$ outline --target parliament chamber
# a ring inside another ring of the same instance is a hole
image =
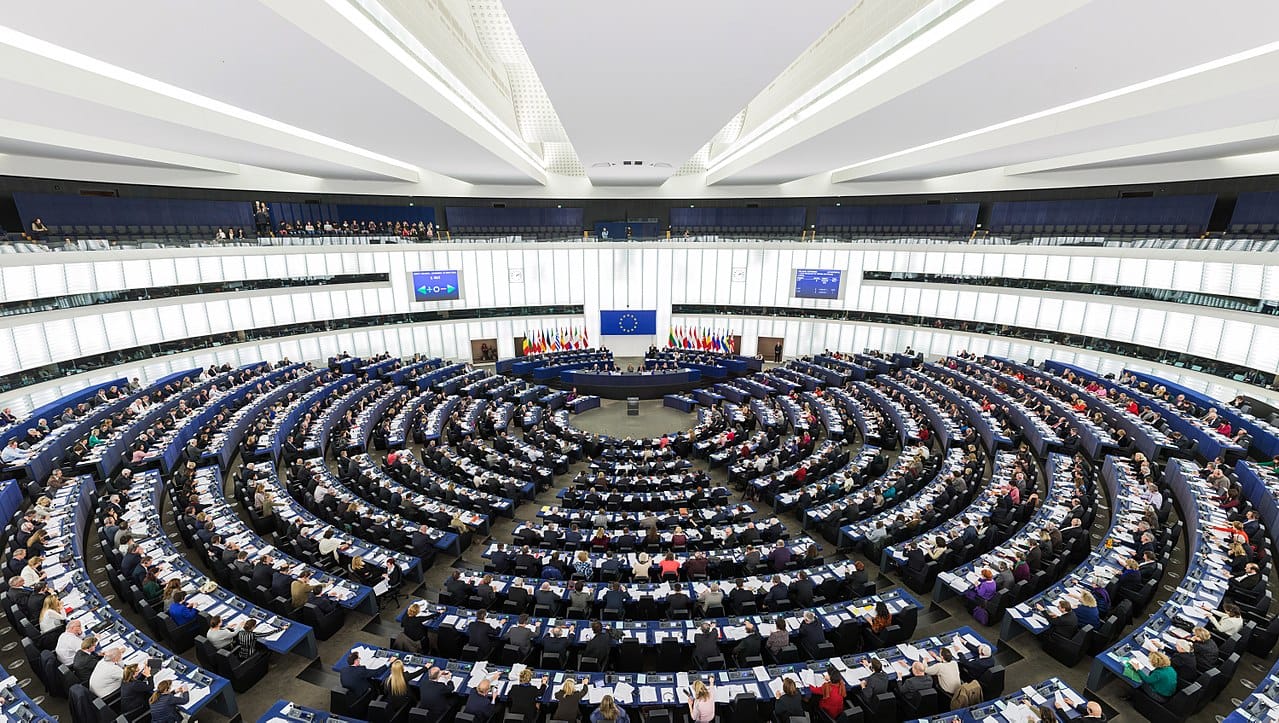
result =
[[[1240,0],[1223,13],[1187,0],[1004,2],[997,0],[650,0],[644,3],[494,0],[225,0],[221,2],[14,3],[0,24],[0,418],[0,721],[350,723],[1060,723],[1122,721],[1259,723],[1279,720],[1279,577],[1270,556],[1279,551],[1279,48],[1279,4]]]

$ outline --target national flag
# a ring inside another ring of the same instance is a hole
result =
[[[522,346],[521,344],[522,351],[522,355],[528,355],[530,346],[527,334],[522,340]]]

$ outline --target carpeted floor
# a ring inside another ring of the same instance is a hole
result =
[[[585,411],[572,417],[573,425],[585,431],[609,436],[639,438],[659,436],[666,433],[677,433],[691,428],[697,421],[696,414],[683,412],[663,406],[662,400],[639,400],[639,414],[635,416],[627,415],[627,401],[602,399],[600,408]]]

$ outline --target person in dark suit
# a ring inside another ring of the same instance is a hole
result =
[[[462,579],[460,570],[454,570],[444,584],[445,590],[452,596],[453,600],[460,604],[466,600],[473,592],[473,588],[469,583]]]
[[[866,701],[872,701],[879,695],[889,691],[888,690],[890,680],[887,674],[883,672],[882,662],[877,657],[871,657],[869,663],[872,673],[862,680],[860,696]]]
[[[1079,629],[1078,619],[1069,602],[1063,599],[1058,601],[1056,614],[1050,613],[1041,605],[1036,606],[1048,619],[1048,634],[1067,639],[1072,638]]]
[[[572,630],[557,625],[551,629],[550,633],[544,636],[541,640],[541,646],[544,653],[551,653],[560,655],[562,660],[565,653],[568,649],[572,641],[571,636]]]
[[[735,587],[729,594],[729,601],[731,609],[735,613],[740,614],[746,604],[753,604],[755,601],[755,595],[744,587],[744,579],[738,578],[735,582]]]
[[[1159,576],[1159,566],[1152,551],[1142,552],[1142,560],[1137,567],[1143,582],[1147,582],[1156,578]]]
[[[270,589],[275,572],[272,566],[272,559],[268,554],[258,559],[254,565],[251,580],[254,585]]]
[[[769,555],[770,564],[773,570],[777,572],[782,572],[788,567],[792,558],[792,552],[783,540],[778,540],[774,548]]]
[[[898,684],[898,694],[904,702],[917,706],[923,693],[934,688],[934,678],[927,674],[925,663],[916,660],[911,667],[912,675],[901,680]]]
[[[120,710],[127,713],[132,712],[138,712],[147,708],[150,704],[150,698],[154,690],[154,686],[150,676],[149,667],[145,666],[139,669],[137,665],[127,665],[124,670],[120,690]]]
[[[1245,567],[1245,572],[1241,575],[1232,577],[1228,583],[1228,593],[1233,594],[1237,594],[1241,593],[1246,594],[1250,593],[1257,589],[1262,580],[1259,570],[1259,566],[1255,563],[1248,563]]]
[[[752,621],[747,620],[744,624],[745,635],[733,648],[732,653],[739,666],[748,657],[758,656],[762,655],[763,640]]]
[[[855,561],[853,571],[849,574],[848,581],[849,586],[855,591],[862,589],[868,582],[868,577],[865,571],[865,564],[861,561]]]
[[[1089,721],[1106,721],[1107,719],[1101,706],[1097,701],[1089,701],[1077,707],[1075,711],[1079,716],[1078,720]],[[1059,706],[1062,710],[1066,710],[1067,706],[1064,704]]]
[[[95,636],[88,636],[82,640],[80,650],[76,652],[71,668],[82,685],[88,686],[91,675],[101,659],[97,652],[97,640]]]
[[[796,642],[810,651],[816,651],[821,644],[827,642],[824,630],[821,623],[817,620],[815,614],[810,611],[806,611],[798,628],[797,634],[798,638]]]
[[[293,578],[284,572],[277,571],[273,573],[270,589],[272,596],[290,599],[292,595],[291,589],[292,589]]]
[[[486,611],[481,609],[476,612],[476,618],[467,627],[468,644],[478,648],[481,659],[486,658],[491,652],[493,643],[496,638],[495,632],[492,626],[488,624],[486,617]]]
[[[693,662],[700,668],[704,669],[709,667],[708,662],[711,658],[719,655],[719,631],[711,622],[703,622],[694,637]]]
[[[970,660],[960,660],[959,664],[962,681],[979,681],[996,665],[990,646],[984,644],[978,647],[976,657]]]
[[[801,607],[808,607],[812,606],[815,595],[815,586],[811,579],[809,579],[806,572],[801,570],[797,574],[797,578],[790,586],[790,593],[796,604]]]
[[[480,680],[468,697],[464,708],[464,712],[473,716],[482,723],[492,720],[500,707],[497,702],[499,688],[493,684],[499,674],[495,672],[490,677]]]
[[[619,583],[614,580],[609,586],[603,597],[603,604],[605,609],[624,610],[626,605],[630,600],[628,593],[620,587]]]
[[[906,557],[905,570],[907,574],[916,577],[924,575],[927,568],[927,557],[924,553],[915,543],[911,543],[908,548]]]
[[[505,544],[499,544],[495,550],[490,554],[489,565],[496,574],[504,575],[510,573],[513,567],[513,561],[506,549]]]
[[[1130,593],[1139,593],[1143,586],[1143,579],[1136,561],[1131,559],[1125,559],[1123,563],[1123,569],[1118,577],[1118,585],[1119,591],[1127,591]]]
[[[347,665],[340,672],[340,682],[350,695],[357,698],[362,696],[370,689],[371,683],[377,676],[377,671],[369,669],[361,664],[358,652],[352,651],[347,657]]]
[[[430,534],[431,528],[427,525],[421,525],[412,535],[410,543],[413,554],[424,561],[433,558],[435,553],[434,542]]]
[[[525,721],[537,721],[540,711],[540,703],[550,679],[544,675],[535,686],[533,682],[533,669],[525,667],[521,672],[517,684],[513,679],[507,694],[507,713],[523,716]]]
[[[765,597],[764,604],[767,609],[774,611],[786,608],[790,606],[789,592],[789,588],[782,580],[780,576],[774,576],[772,580],[772,585]]]
[[[582,652],[582,658],[590,657],[600,661],[601,665],[605,664],[611,652],[611,635],[605,631],[600,621],[591,622],[592,638],[586,642]]]
[[[449,682],[452,673],[433,666],[428,671],[424,679],[420,684],[420,707],[426,709],[430,714],[430,719],[439,720],[449,712],[453,705],[453,689]]]
[[[666,598],[669,616],[673,618],[680,614],[685,613],[692,614],[693,604],[691,599],[682,587],[674,589],[676,590]]]

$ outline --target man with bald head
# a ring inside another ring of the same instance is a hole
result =
[[[450,683],[451,673],[443,670],[437,666],[432,666],[427,672],[420,684],[420,707],[430,711],[429,719],[440,720],[452,707],[451,697],[453,689]]]
[[[899,681],[898,689],[903,701],[913,706],[919,705],[923,692],[934,688],[933,677],[926,672],[926,665],[920,661],[915,661],[911,667],[911,676]]]

